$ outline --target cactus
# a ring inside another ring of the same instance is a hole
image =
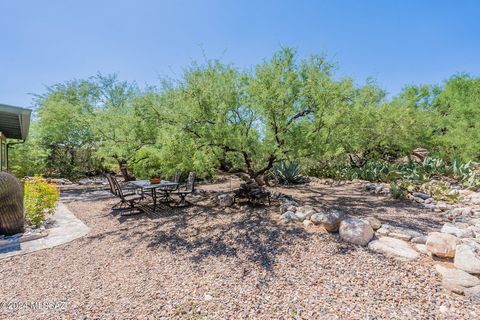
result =
[[[11,235],[23,232],[24,230],[24,219],[23,194],[21,186],[17,179],[11,174],[4,172],[0,172],[0,235]]]

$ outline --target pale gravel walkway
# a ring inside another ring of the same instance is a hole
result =
[[[17,241],[12,243],[7,247],[0,248],[0,259],[13,256],[25,254],[49,248],[52,248],[59,245],[67,243],[88,234],[90,228],[88,227],[71,212],[66,205],[60,202],[57,207],[52,219],[54,223],[53,227],[47,229],[49,234],[45,237],[38,239],[21,243]]]

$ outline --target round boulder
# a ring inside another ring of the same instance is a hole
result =
[[[339,229],[340,236],[344,241],[358,245],[366,246],[373,237],[374,236],[374,232],[369,222],[361,219],[351,217],[341,221]]]
[[[468,242],[470,243],[465,243],[457,246],[455,255],[454,260],[454,264],[456,268],[460,269],[472,274],[480,274],[480,245],[474,242]]]
[[[215,203],[219,206],[224,207],[228,207],[233,205],[234,201],[233,195],[232,197],[231,195],[224,193],[220,194],[217,194],[214,199]]]
[[[345,214],[341,211],[337,210],[332,210],[326,212],[319,216],[320,224],[329,232],[338,232],[341,221],[345,219],[346,218]]]
[[[460,239],[452,235],[444,233],[437,232],[433,232],[428,235],[426,243],[427,250],[431,252],[434,256],[452,258],[455,256],[456,246],[461,243]]]
[[[373,251],[404,261],[410,261],[415,260],[419,258],[419,254],[406,242],[395,238],[387,237],[383,237],[379,239],[371,241],[368,245],[368,248]]]
[[[373,229],[373,230],[377,230],[381,228],[382,224],[377,218],[373,217],[368,217],[367,219]]]

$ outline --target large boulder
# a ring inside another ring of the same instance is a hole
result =
[[[395,258],[399,260],[406,261],[410,261],[415,260],[419,258],[419,253],[412,248],[410,246],[407,242],[397,239],[389,237],[383,237],[379,239],[371,241],[368,245],[369,249],[375,252],[381,253],[387,256]]]
[[[373,238],[374,232],[369,222],[368,221],[352,217],[346,219],[341,221],[339,229],[340,236],[344,241],[358,245],[365,246],[367,245],[369,241]]]
[[[473,242],[466,243],[457,245],[454,260],[454,264],[456,268],[460,269],[472,274],[480,274],[480,244]]]
[[[458,294],[464,294],[465,289],[473,287],[480,285],[480,279],[462,270],[456,269],[451,269],[444,267],[440,265],[436,265],[435,267],[438,273],[442,274],[442,285],[447,289]]]
[[[443,257],[452,258],[455,256],[455,250],[457,245],[461,243],[460,239],[452,235],[438,232],[433,232],[428,235],[427,239],[426,244],[427,249],[434,255],[439,257]]]
[[[342,220],[344,220],[346,216],[344,212],[337,210],[330,210],[332,211],[327,211],[317,216],[316,219],[317,224],[321,224],[324,228],[326,230],[329,232],[337,232],[339,229],[340,224]]]
[[[477,285],[477,286],[466,288],[464,289],[464,293],[465,297],[469,298],[471,301],[477,304],[479,304],[480,302],[480,285]]]
[[[445,233],[453,235],[459,238],[467,238],[474,237],[474,234],[472,230],[467,227],[469,226],[465,226],[461,224],[455,224],[447,222],[443,226],[441,230],[442,233]]]

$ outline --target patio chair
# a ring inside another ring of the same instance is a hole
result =
[[[120,202],[116,204],[112,207],[112,210],[119,210],[130,209],[130,214],[138,203],[144,198],[143,194],[137,194],[136,192],[122,189],[118,181],[113,175],[109,174],[105,174],[106,177],[109,184],[110,190],[113,195],[120,199]]]
[[[185,186],[185,188],[179,188],[175,191],[171,192],[171,195],[177,195],[180,197],[180,201],[177,206],[183,206],[187,204],[186,197],[194,192],[196,176],[194,172],[190,172],[187,179]]]
[[[161,194],[159,196],[162,202],[164,202],[168,204],[171,202],[171,193],[178,190],[179,186],[178,183],[180,178],[180,172],[176,172],[175,174],[170,181],[176,183],[177,183],[177,185],[173,186],[167,186],[157,190],[157,194]]]

